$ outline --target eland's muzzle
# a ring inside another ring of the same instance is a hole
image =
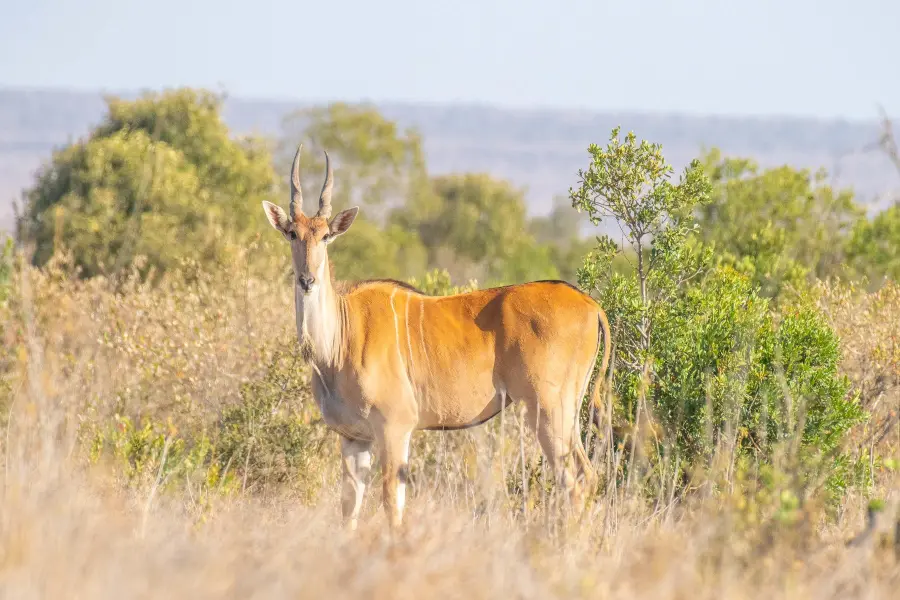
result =
[[[305,274],[298,277],[298,284],[301,289],[304,293],[309,293],[312,289],[315,282],[315,277],[310,274]]]

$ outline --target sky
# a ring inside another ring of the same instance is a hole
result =
[[[258,0],[232,4],[227,0],[0,0],[0,86],[40,88],[56,87],[117,92],[188,85],[212,88],[234,96],[307,101],[356,100],[478,103],[514,108],[559,108],[736,115],[787,115],[857,119],[876,118],[878,105],[900,115],[900,79],[895,61],[900,54],[900,3],[896,0],[551,0],[321,0]]]

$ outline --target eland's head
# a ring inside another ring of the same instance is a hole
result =
[[[326,167],[325,181],[320,194],[318,211],[311,218],[304,214],[302,208],[302,194],[299,175],[301,144],[298,148],[293,162],[290,179],[291,195],[288,214],[279,206],[263,200],[263,207],[270,224],[290,242],[295,280],[296,284],[304,295],[309,295],[327,278],[328,263],[326,246],[349,229],[359,211],[357,206],[342,211],[331,220],[331,200],[333,184],[333,173],[327,152],[325,153]]]

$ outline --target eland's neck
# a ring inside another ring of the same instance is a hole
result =
[[[295,301],[298,336],[301,344],[308,343],[312,353],[312,360],[320,367],[330,367],[338,363],[343,325],[341,317],[340,303],[341,299],[334,288],[330,276],[330,268],[326,261],[324,275],[312,293],[304,295],[295,282]]]

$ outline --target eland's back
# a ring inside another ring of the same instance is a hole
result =
[[[352,342],[348,349],[350,365],[363,365],[381,375],[359,389],[377,410],[414,412],[418,429],[457,429],[479,424],[496,415],[505,402],[555,397],[569,395],[583,398],[602,339],[602,310],[591,297],[562,281],[542,281],[433,298],[394,281],[364,283],[345,296],[351,329],[364,334],[351,336]],[[378,394],[382,387],[401,390],[390,394]],[[405,398],[410,405],[397,406],[396,397]]]

